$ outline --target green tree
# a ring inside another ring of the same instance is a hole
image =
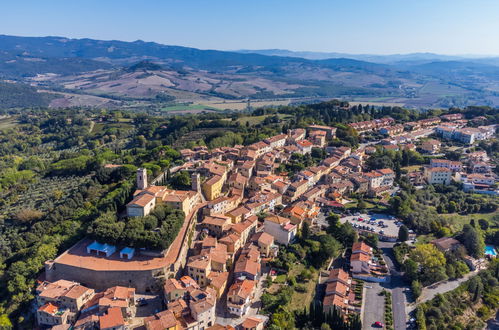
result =
[[[461,234],[457,237],[466,248],[469,254],[475,258],[481,258],[484,254],[485,244],[482,236],[475,228],[468,224],[464,224]]]
[[[409,236],[409,232],[407,227],[405,225],[401,225],[399,229],[398,236],[398,241],[404,242],[408,240]]]
[[[422,287],[423,289],[421,282],[417,280],[413,280],[415,281],[412,281],[411,286],[414,296],[416,299],[420,296],[422,292]]]
[[[308,223],[306,222],[303,223],[301,234],[302,238],[302,239],[306,240],[307,239],[310,237],[310,227]]]

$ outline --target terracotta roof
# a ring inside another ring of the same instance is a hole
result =
[[[165,310],[144,319],[144,322],[148,330],[162,330],[171,328],[176,326],[178,321],[177,321],[173,312],[169,310]]]
[[[64,296],[72,299],[76,299],[80,297],[89,291],[93,291],[93,290],[83,286],[79,285],[76,285],[69,289],[69,291],[64,294]]]
[[[331,293],[335,293],[341,295],[341,296],[345,296],[347,292],[347,286],[341,282],[339,281],[335,281],[333,282],[329,282],[326,287],[326,295]]]
[[[383,169],[376,170],[380,173],[384,175],[393,175],[394,173],[395,172],[391,169],[387,168]]]
[[[218,226],[222,226],[228,223],[230,223],[230,218],[228,217],[223,217],[225,218],[220,217],[216,217],[208,216],[203,219],[202,224],[209,225]]]
[[[48,302],[39,308],[39,311],[42,311],[48,314],[53,315],[59,310],[59,307],[56,305],[50,302]]]
[[[210,260],[209,257],[205,256],[196,256],[189,258],[187,265],[187,267],[191,267],[193,268],[206,270],[210,264]]]
[[[212,326],[205,329],[208,330],[235,330],[235,328],[229,325],[221,325],[217,323]]]
[[[184,287],[176,279],[172,278],[166,280],[164,285],[163,287],[165,292],[169,293],[173,291],[174,290],[182,290]]]
[[[240,240],[240,235],[236,233],[230,233],[229,235],[225,236],[219,240],[219,243],[224,244],[233,244]]]
[[[365,253],[371,253],[372,249],[371,247],[362,241],[358,242],[355,242],[352,246],[352,252],[361,251]]]
[[[105,329],[114,328],[116,327],[123,326],[125,322],[124,321],[121,309],[117,307],[112,307],[107,310],[107,314],[104,315],[99,317],[99,321],[100,329]]]
[[[273,244],[274,242],[274,237],[271,235],[265,232],[261,232],[256,234],[255,233],[254,238],[256,235],[256,241],[259,243],[261,243],[268,246]]]
[[[232,284],[228,291],[227,296],[231,296],[235,295],[243,299],[244,300],[250,296],[253,292],[255,288],[255,281],[251,280],[246,280],[246,279],[242,281],[238,281]]]
[[[136,205],[141,207],[145,207],[148,204],[153,200],[155,199],[155,196],[145,193],[144,193],[136,196],[128,205]]]
[[[347,283],[349,279],[349,276],[347,272],[340,268],[335,268],[330,271],[329,276],[327,281],[330,282],[339,280],[344,282]]]
[[[351,256],[350,261],[369,261],[371,258],[369,256],[362,253],[353,253]]]
[[[249,316],[241,323],[241,327],[243,327],[243,329],[251,329],[255,328],[259,325],[265,321],[261,318]]]
[[[343,308],[347,307],[347,304],[345,302],[345,298],[342,297],[338,295],[334,294],[335,295],[329,295],[324,298],[323,305],[326,306],[337,306],[341,308]]]
[[[216,175],[212,177],[203,184],[209,185],[213,185],[221,180],[222,180],[222,176],[218,175]]]
[[[265,221],[268,221],[273,222],[278,224],[283,225],[290,222],[290,219],[286,218],[276,215],[270,215],[265,218]]]
[[[208,274],[208,278],[210,281],[210,285],[217,289],[218,290],[222,288],[226,284],[228,280],[229,272],[210,272],[209,276]]]
[[[310,147],[314,144],[307,140],[299,140],[301,141],[297,141],[296,143],[303,148]]]

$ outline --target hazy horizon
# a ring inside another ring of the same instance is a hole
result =
[[[247,49],[252,50],[277,49],[328,53],[332,52],[363,55],[382,55],[424,53],[459,56],[499,56],[499,43],[495,42],[499,27],[499,2],[483,0],[474,1],[456,0],[405,2],[394,0],[367,1],[361,0],[348,2],[320,0],[309,2],[277,0],[273,1],[256,0],[251,2],[221,0],[206,2],[199,0],[187,1],[164,1],[152,0],[139,2],[126,0],[71,2],[59,0],[44,2],[30,0],[17,2],[1,2],[0,9],[4,14],[0,23],[0,32],[7,35],[24,36],[59,36],[71,38],[83,38],[130,41],[140,40],[202,49],[233,50]]]

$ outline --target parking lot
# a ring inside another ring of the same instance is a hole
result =
[[[340,221],[343,223],[348,222],[347,221],[353,225],[355,229],[359,230],[363,230],[375,233],[384,235],[398,237],[399,226],[402,224],[398,220],[393,217],[389,215],[383,214],[357,214],[340,218]]]

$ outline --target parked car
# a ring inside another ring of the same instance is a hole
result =
[[[137,301],[137,305],[140,306],[144,306],[148,305],[148,301],[144,298],[139,298]]]
[[[379,328],[383,328],[384,326],[384,324],[379,321],[375,321],[377,322],[374,322],[372,326],[375,327]]]

